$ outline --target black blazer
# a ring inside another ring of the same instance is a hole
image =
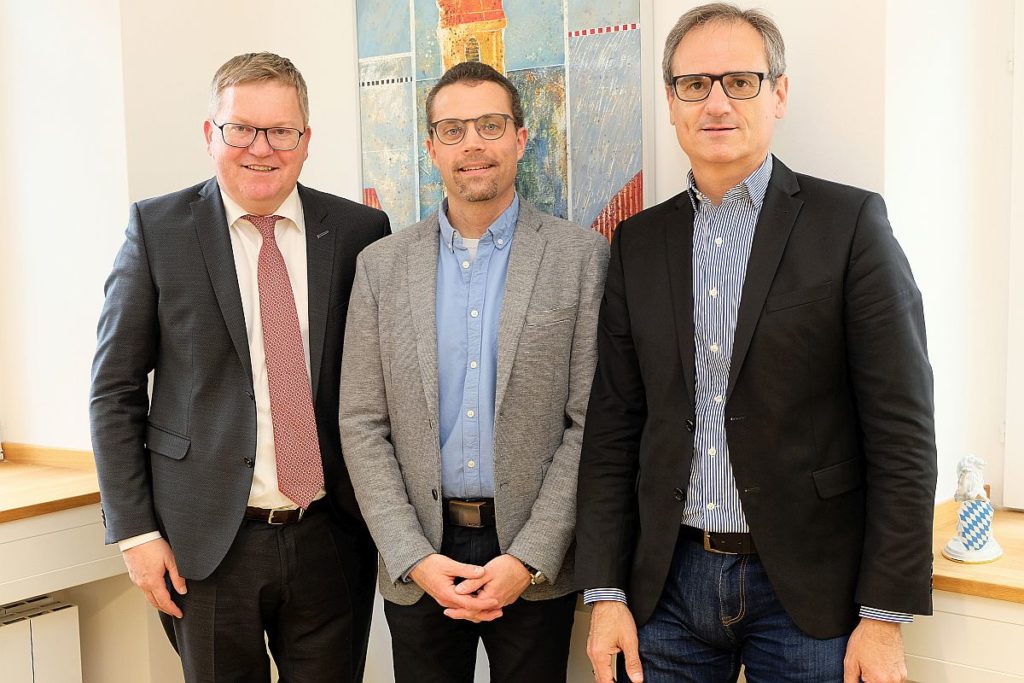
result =
[[[931,371],[927,356],[921,298],[904,255],[891,232],[883,200],[877,194],[794,173],[776,159],[756,229],[739,310],[725,411],[730,457],[741,500],[760,558],[784,607],[800,629],[819,639],[848,633],[856,621],[858,605],[922,614],[930,613],[931,544],[936,473]],[[692,262],[693,208],[685,193],[624,221],[615,233],[599,326],[599,362],[589,406],[579,473],[576,574],[581,588],[614,587],[625,589],[638,625],[648,621],[666,582],[689,479],[695,421]]]
[[[256,417],[249,347],[224,206],[215,178],[193,187],[132,205],[124,243],[105,287],[106,297],[99,322],[90,401],[91,430],[108,544],[159,528],[174,550],[179,571],[187,578],[204,579],[220,564],[239,528],[251,486],[256,444]],[[342,458],[338,425],[339,382],[346,313],[357,255],[366,245],[391,232],[385,213],[299,185],[307,243],[310,359],[313,396],[326,488],[335,513],[363,525]],[[151,401],[147,393],[147,374],[154,370]]]

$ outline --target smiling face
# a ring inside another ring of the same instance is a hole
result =
[[[746,100],[734,100],[726,96],[720,83],[715,83],[707,99],[700,102],[683,102],[677,98],[669,86],[666,91],[671,123],[675,128],[679,145],[687,155],[699,185],[702,177],[724,179],[732,185],[744,179],[763,162],[768,153],[776,119],[781,119],[785,113],[789,80],[782,74],[773,85],[766,75],[757,98]],[[704,73],[717,75],[730,72],[749,71],[768,73],[769,69],[761,34],[748,23],[741,21],[718,21],[692,30],[685,35],[676,49],[672,62],[672,75]]]
[[[426,142],[430,158],[441,174],[448,197],[449,210],[457,212],[464,206],[473,205],[476,210],[490,205],[500,212],[510,204],[514,195],[518,161],[523,157],[528,132],[523,128],[517,129],[510,120],[501,138],[487,141],[478,134],[473,123],[468,124],[463,140],[451,146],[438,142],[432,132]],[[492,113],[512,114],[510,95],[498,84],[490,81],[475,82],[458,82],[442,87],[436,94],[429,114],[431,121],[446,119],[469,119]]]
[[[286,127],[305,131],[297,147],[289,152],[271,149],[264,133],[259,133],[253,143],[247,148],[232,147],[224,143],[220,130],[208,120],[203,124],[208,152],[215,162],[218,181],[222,190],[250,214],[269,215],[279,207],[295,186],[308,152],[308,144],[311,132],[303,118],[295,87],[273,81],[259,81],[234,85],[223,91],[219,110],[214,118],[218,124],[239,123],[261,128],[272,127]]]

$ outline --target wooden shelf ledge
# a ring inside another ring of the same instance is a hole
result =
[[[50,448],[16,443],[3,443],[4,458],[0,463],[0,523],[33,517],[57,511],[98,503],[100,499],[96,472],[91,452],[74,450]]]
[[[952,561],[943,556],[941,552],[948,540],[955,536],[959,503],[949,500],[936,506],[934,528],[934,589],[951,592],[1019,603],[1024,603],[1024,512],[1009,510],[997,510],[994,517],[993,533],[1004,552],[1003,556],[993,562],[985,564],[966,564]]]

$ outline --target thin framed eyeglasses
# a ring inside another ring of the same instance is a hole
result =
[[[262,132],[271,148],[278,151],[289,151],[295,149],[298,145],[304,132],[297,129],[285,127],[276,127],[262,128],[240,123],[227,122],[220,124],[211,119],[214,126],[220,129],[224,143],[230,146],[238,148],[247,148],[254,143],[258,134]]]
[[[504,135],[508,121],[514,121],[512,116],[502,113],[488,113],[475,118],[465,119],[457,119],[451,118],[438,120],[429,125],[439,143],[450,145],[457,144],[463,140],[468,129],[468,124],[473,123],[478,135],[485,140],[495,140],[500,138]]]
[[[731,99],[742,100],[752,99],[759,95],[762,83],[767,74],[760,72],[729,72],[717,75],[701,73],[673,76],[671,83],[676,97],[684,102],[699,102],[708,98],[715,82],[720,82],[724,93]]]

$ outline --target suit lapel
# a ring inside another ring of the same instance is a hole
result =
[[[207,270],[229,335],[251,386],[253,382],[251,360],[244,316],[228,226],[226,222],[226,212],[216,180],[212,178],[200,191],[200,198],[190,205],[196,232]]]
[[[691,406],[694,402],[695,370],[693,289],[693,232],[694,216],[692,203],[687,193],[683,193],[677,200],[676,211],[669,211],[663,216],[661,228],[664,232],[666,259],[670,282],[670,291],[681,362],[687,391]]]
[[[423,233],[417,240],[411,240],[406,254],[408,285],[408,293],[423,388],[431,424],[439,436],[439,402],[436,309],[437,265],[440,236],[437,216],[435,213],[422,224]]]
[[[756,226],[737,318],[727,395],[731,395],[742,366],[769,290],[780,262],[793,227],[803,202],[791,196],[800,190],[794,174],[776,158],[773,162],[773,172]]]
[[[336,236],[339,226],[332,223],[331,217],[323,206],[303,187],[299,185],[299,194],[302,202],[305,227],[307,267],[308,307],[310,369],[312,381],[312,396],[315,404],[317,393],[325,340],[327,320],[331,299]]]
[[[498,351],[496,375],[495,415],[499,413],[509,380],[518,344],[525,322],[526,314],[547,240],[540,235],[541,215],[521,198],[519,214],[510,253],[504,296],[498,331]]]

